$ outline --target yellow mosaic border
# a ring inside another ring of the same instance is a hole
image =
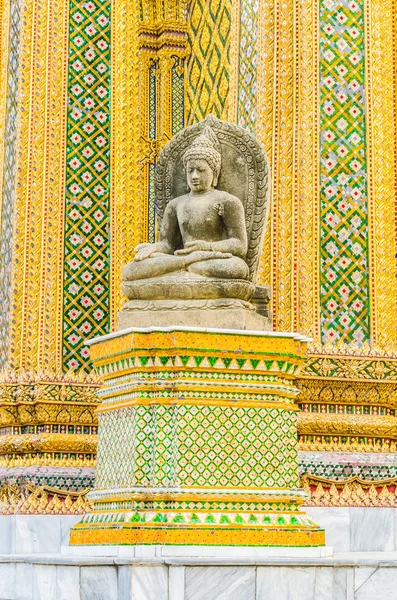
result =
[[[174,530],[170,529],[153,528],[149,529],[137,528],[108,529],[104,528],[92,529],[71,529],[70,540],[70,545],[110,544],[122,544],[133,545],[138,544],[185,545],[202,545],[265,546],[325,546],[325,534],[323,530],[286,531],[276,530],[248,530],[241,528],[232,530],[210,529],[204,530],[179,528]]]

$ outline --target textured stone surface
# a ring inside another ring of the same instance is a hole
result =
[[[80,588],[81,600],[118,600],[118,580],[116,567],[108,566],[96,566],[98,567],[89,566],[80,568]]]
[[[387,552],[395,550],[394,542],[394,527],[395,509],[381,508],[352,508],[350,513],[351,531],[351,545],[350,550],[356,552],[367,551],[376,551]]]
[[[61,515],[15,515],[15,552],[23,554],[42,553],[54,553],[59,552],[61,544]]]
[[[284,598],[288,598],[288,600],[317,600],[315,593],[315,587],[316,569],[305,567],[286,568],[280,567],[258,567],[257,572],[256,595],[256,600],[280,600]],[[324,600],[330,600],[327,597],[323,595]]]
[[[255,569],[250,567],[187,567],[185,573],[185,600],[227,600],[234,598],[241,600],[255,600]]]
[[[168,600],[168,567],[160,565],[158,566],[136,566],[131,572],[131,600]]]
[[[379,600],[394,600],[396,596],[397,566],[397,553],[346,553],[332,558],[268,559],[267,564],[256,559],[215,559],[187,559],[179,563],[167,564],[158,558],[144,559],[129,565],[127,559],[123,560],[110,557],[93,559],[71,559],[58,555],[33,555],[30,562],[27,556],[15,557],[19,562],[4,562],[4,556],[0,561],[0,600]],[[91,560],[95,563],[89,566]]]
[[[335,552],[346,552],[350,551],[350,514],[352,509],[340,507],[336,508],[320,507],[308,507],[306,510],[307,514],[317,523],[319,523],[326,533],[326,545],[332,547]]]
[[[250,308],[237,301],[232,300],[219,303],[212,301],[191,302],[192,306],[183,301],[176,301],[170,306],[160,301],[151,303],[152,309],[142,310],[140,302],[132,300],[126,304],[118,315],[118,331],[132,327],[138,327],[145,328],[153,326],[185,326],[211,328],[262,331],[272,331],[271,321]],[[133,304],[138,303],[137,309]],[[154,304],[158,304],[154,311]]]

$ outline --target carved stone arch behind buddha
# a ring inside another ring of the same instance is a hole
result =
[[[245,209],[245,217],[248,239],[248,250],[246,259],[250,272],[249,279],[255,283],[259,257],[262,249],[264,229],[269,209],[269,184],[267,159],[261,146],[253,136],[239,126],[219,120],[214,115],[209,115],[205,120],[187,128],[175,136],[166,146],[159,157],[156,172],[156,199],[158,223],[160,227],[166,206],[169,201],[188,192],[185,169],[183,163],[183,155],[187,149],[206,126],[210,126],[217,136],[221,148],[222,164],[217,188],[239,197]]]

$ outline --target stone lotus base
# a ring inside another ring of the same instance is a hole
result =
[[[255,286],[251,281],[236,279],[214,279],[183,272],[173,276],[168,276],[132,281],[124,281],[122,285],[122,291],[128,299],[136,299],[149,300],[154,298],[159,299],[177,299],[184,300],[228,298],[239,299],[247,301],[253,296],[255,290]]]
[[[225,329],[261,331],[272,331],[271,319],[263,316],[257,312],[252,304],[246,301],[229,298],[224,299],[182,300],[129,300],[118,314],[118,329],[122,330],[132,327],[140,327],[145,328],[153,326],[167,327],[171,323],[175,326],[203,327]]]
[[[82,518],[71,531],[70,541],[72,545],[135,544],[159,545],[270,546],[309,547],[325,546],[324,531],[300,510],[306,495],[299,487],[297,456],[297,407],[294,401],[297,393],[293,380],[305,359],[307,339],[297,334],[179,327],[128,329],[92,341],[91,356],[104,385],[98,394],[103,402],[98,409],[99,431],[96,489],[88,495],[94,503],[94,511]]]

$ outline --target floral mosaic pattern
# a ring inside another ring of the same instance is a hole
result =
[[[258,32],[258,0],[244,0],[241,4],[240,27],[239,79],[238,92],[237,121],[238,125],[247,129],[251,132],[254,132],[256,123],[257,111],[257,77],[256,73],[258,58],[257,48]]]
[[[369,338],[369,304],[367,238],[368,233],[367,212],[367,185],[365,147],[364,53],[364,17],[362,0],[322,0],[320,12],[321,142],[321,274],[322,334],[323,342],[339,340],[360,345]]]
[[[66,186],[64,301],[63,359],[65,370],[89,369],[89,349],[83,346],[85,339],[106,333],[108,329],[109,233],[109,125],[110,109],[109,102],[110,80],[110,0],[105,0],[71,1],[70,12],[68,132]]]
[[[123,408],[100,414],[101,435],[99,439],[97,470],[97,487],[102,488],[137,485],[150,486],[159,485],[168,486],[177,484],[207,486],[223,486],[238,485],[242,487],[291,487],[298,486],[296,438],[296,414],[277,409],[270,409],[199,406],[179,406],[167,407],[154,405]],[[114,464],[114,456],[118,457],[117,465]],[[230,440],[226,448],[224,439]]]

